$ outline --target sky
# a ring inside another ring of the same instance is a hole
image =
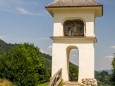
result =
[[[39,47],[41,51],[51,55],[51,51],[52,40],[48,37],[51,37],[53,32],[53,17],[49,14],[45,8],[45,4],[46,5],[54,0],[0,0],[0,39],[1,39],[8,43],[22,43],[27,42],[32,43]],[[96,18],[95,27],[95,31],[97,39],[98,42],[95,45],[95,69],[98,70],[108,70],[112,69],[111,63],[113,58],[113,53],[115,53],[115,12],[114,7],[115,9],[115,0],[98,0],[96,1],[102,4],[103,4],[103,17],[100,17]],[[70,58],[72,62],[78,64],[78,51],[72,50],[71,57],[72,58]]]

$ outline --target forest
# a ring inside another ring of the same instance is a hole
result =
[[[39,48],[33,44],[26,43],[20,44],[9,44],[0,39],[0,86],[40,86],[40,84],[47,83],[50,81],[51,71],[51,58],[53,58],[49,55],[41,52]],[[115,58],[114,58],[111,64],[112,64],[113,69],[111,74],[106,71],[100,71],[102,72],[95,71],[95,76],[98,81],[98,86],[115,86]],[[77,81],[78,79],[78,66],[77,66],[70,62],[69,70],[70,81]]]

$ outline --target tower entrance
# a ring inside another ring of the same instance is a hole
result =
[[[77,48],[75,47],[70,47],[72,48],[68,47],[67,50],[67,51],[69,55],[66,57],[69,59],[68,62],[68,69],[69,73],[68,71],[69,79],[69,81],[78,81],[78,76],[79,72],[78,74],[79,70],[79,52]]]

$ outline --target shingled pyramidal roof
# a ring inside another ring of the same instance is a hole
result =
[[[46,6],[46,8],[52,8],[65,7],[89,7],[102,6],[99,2],[98,4],[95,0],[56,0]]]

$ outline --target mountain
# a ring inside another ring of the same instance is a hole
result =
[[[111,70],[104,70],[108,72],[108,74],[112,74],[114,72]]]
[[[0,54],[3,53],[7,52],[9,50],[16,45],[19,45],[17,44],[13,44],[7,43],[4,41],[0,39]],[[40,52],[42,53],[44,58],[43,57],[46,67],[52,68],[51,67],[51,56],[47,54]]]
[[[50,55],[43,53],[42,53],[44,58],[45,66],[49,68],[51,68],[51,62],[52,64],[51,59],[52,57]]]
[[[112,74],[113,72],[111,68],[111,70],[109,69],[107,70],[100,70],[96,72],[100,73],[104,71],[108,73],[108,74]]]
[[[6,52],[14,46],[17,44],[8,44],[2,40],[0,38],[0,53],[5,52]]]

